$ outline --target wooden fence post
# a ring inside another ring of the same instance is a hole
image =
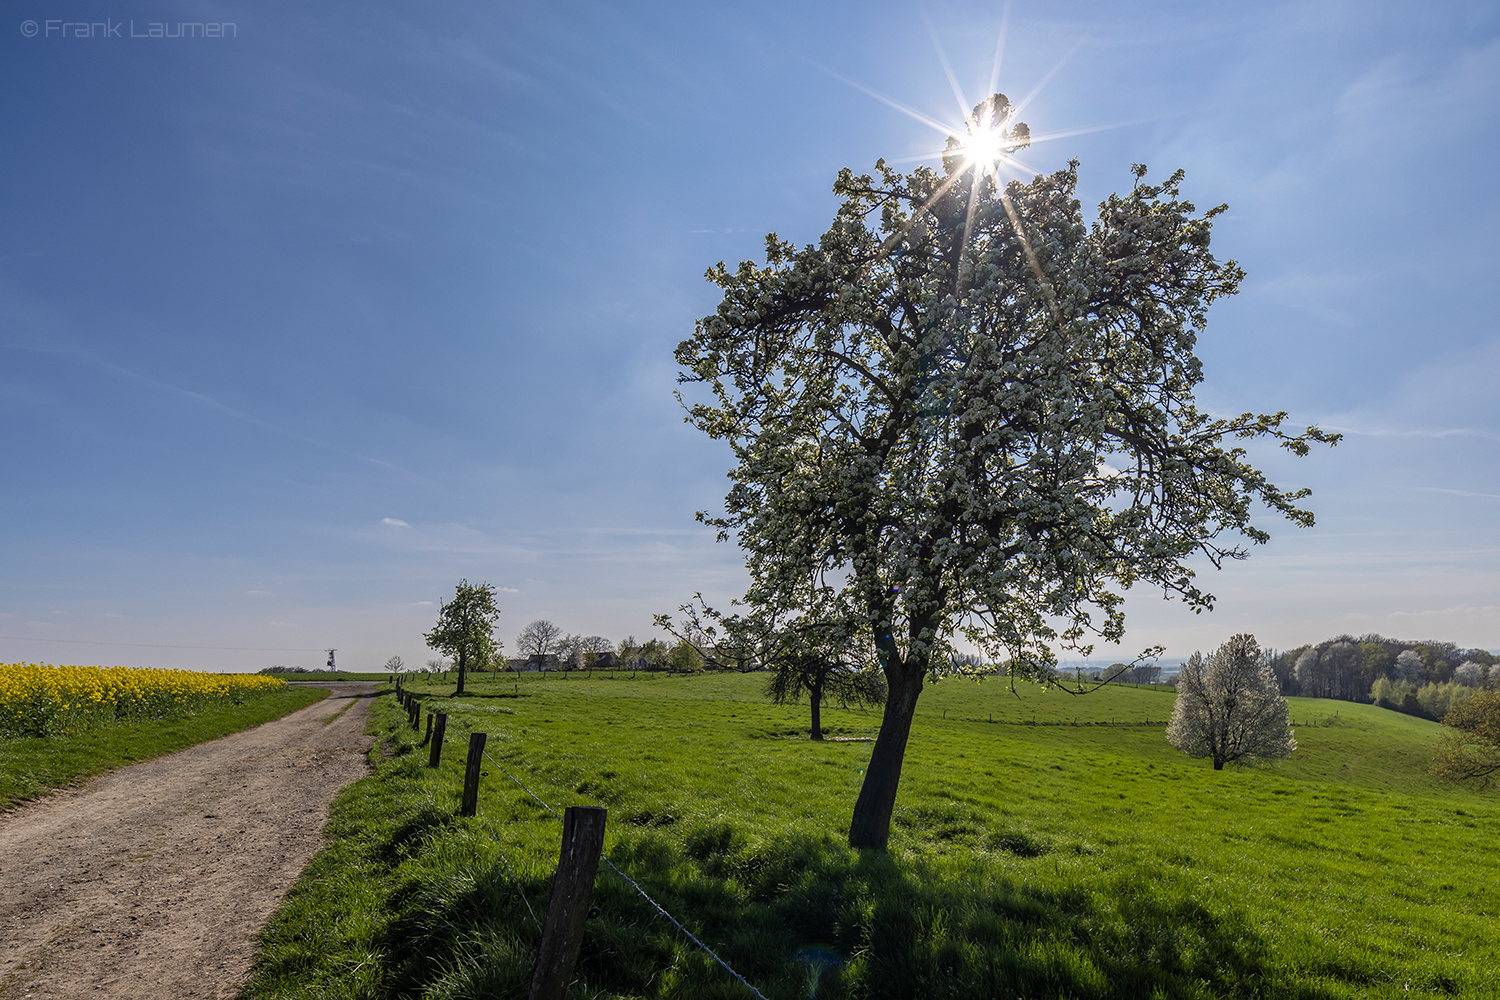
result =
[[[475,732],[470,737],[464,784],[460,812],[464,816],[474,816],[477,808],[478,786],[487,734]]]
[[[421,745],[425,745],[429,743],[432,737],[433,725],[433,713],[429,712],[426,716],[426,731],[423,739]]]
[[[428,767],[433,768],[439,767],[443,742],[448,716],[444,713],[437,713],[431,741]]]
[[[607,811],[599,807],[569,807],[565,810],[559,863],[553,882],[539,950],[530,985],[529,1000],[564,1000],[570,985],[590,908],[593,886],[604,839]]]
[[[411,728],[415,731],[420,728],[421,710],[420,704],[414,697],[409,704],[409,708],[408,712]]]

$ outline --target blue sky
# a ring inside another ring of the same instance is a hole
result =
[[[982,96],[1006,10],[1001,4],[336,3],[19,0],[0,26],[0,553],[0,659],[238,669],[320,661],[327,646],[350,668],[428,657],[420,636],[461,576],[500,587],[504,641],[537,616],[583,634],[637,635],[696,591],[722,601],[742,584],[741,560],[692,520],[723,498],[728,453],[682,423],[671,350],[717,302],[704,268],[759,255],[767,231],[808,243],[832,221],[835,171],[931,154],[942,137],[866,91],[954,123],[960,114],[939,50],[972,102]],[[1010,7],[1000,84],[1036,133],[1103,127],[1035,146],[1023,159],[1040,172],[1080,158],[1085,206],[1130,183],[1130,163],[1187,171],[1186,191],[1202,208],[1228,201],[1214,247],[1248,270],[1242,293],[1211,311],[1201,401],[1218,413],[1277,409],[1347,434],[1339,448],[1298,461],[1263,455],[1280,482],[1314,489],[1315,529],[1272,526],[1274,541],[1209,580],[1220,605],[1201,617],[1149,594],[1131,595],[1129,648],[1161,642],[1179,657],[1244,630],[1281,649],[1348,630],[1500,648],[1500,428],[1495,175],[1500,119],[1500,11],[1491,2],[1017,3]],[[229,38],[131,38],[181,21],[233,24]]]

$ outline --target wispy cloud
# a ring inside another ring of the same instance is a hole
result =
[[[1400,610],[1389,612],[1390,617],[1401,618],[1462,617],[1495,614],[1500,608],[1494,605],[1478,606],[1463,604],[1439,609],[1425,609],[1413,611]]]
[[[401,528],[405,528],[410,526],[408,522],[400,519],[388,517],[383,517],[380,523],[387,526]]]
[[[1500,500],[1500,494],[1477,492],[1451,488],[1429,487],[1418,486],[1409,488],[1420,492],[1426,492],[1477,498],[1487,498]]]
[[[1479,428],[1467,427],[1433,428],[1412,428],[1359,426],[1343,423],[1329,422],[1323,425],[1324,429],[1351,436],[1359,436],[1381,438],[1414,438],[1419,439],[1472,438],[1500,442],[1500,433]]]
[[[10,345],[15,349],[56,356],[97,367],[124,379],[138,383],[190,401],[224,416],[278,436],[373,467],[398,474],[428,485],[437,486],[434,481],[387,460],[361,454],[295,430],[286,428],[224,403],[202,392],[176,385],[141,373],[98,356],[76,344],[59,344],[55,336],[50,342]]]

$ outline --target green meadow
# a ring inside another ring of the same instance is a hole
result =
[[[453,685],[412,685],[426,708],[451,714],[443,766],[435,771],[390,693],[375,699],[373,773],[344,792],[329,822],[330,845],[315,858],[265,931],[249,997],[525,997],[557,854],[561,827],[520,784],[557,810],[582,803],[609,808],[606,855],[766,997],[1305,998],[1500,996],[1500,857],[1494,848],[1500,797],[1439,783],[1424,772],[1440,727],[1411,717],[1346,702],[1292,699],[1299,750],[1278,768],[1213,769],[1170,748],[1162,734],[1174,698],[1169,689],[1110,687],[1082,697],[999,681],[944,680],[925,691],[909,747],[889,852],[854,852],[843,837],[879,717],[875,712],[824,710],[831,740],[809,741],[807,708],[767,704],[757,675],[619,675],[470,678],[470,696],[452,698]],[[601,866],[572,996],[747,998],[751,993],[666,921],[620,877]],[[456,816],[468,729],[489,734],[478,817]]]

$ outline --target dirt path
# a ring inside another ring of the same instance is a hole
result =
[[[330,803],[340,789],[366,773],[364,754],[372,740],[363,733],[374,683],[342,683],[321,702],[250,730],[119,770],[0,816],[0,998],[227,998],[235,995],[250,969],[255,935],[320,845]]]

